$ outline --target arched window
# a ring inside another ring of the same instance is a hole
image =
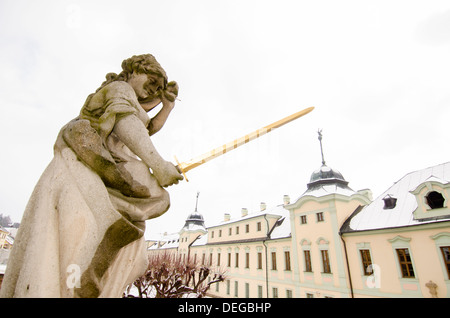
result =
[[[431,209],[443,208],[444,206],[444,202],[445,200],[441,193],[440,193],[436,191],[430,191],[425,198],[427,203]]]

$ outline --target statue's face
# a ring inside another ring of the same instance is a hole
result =
[[[153,74],[139,74],[133,73],[129,78],[128,82],[133,88],[136,93],[139,103],[147,103],[159,98],[159,90],[164,89],[164,78]]]
[[[143,99],[145,99],[149,97],[149,93],[147,91],[144,87],[145,83],[149,80],[146,74],[138,74],[134,73],[129,77],[128,82],[132,87],[134,90],[138,99],[138,100]]]

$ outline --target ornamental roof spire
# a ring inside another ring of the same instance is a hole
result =
[[[325,161],[323,152],[322,141],[322,129],[319,129],[318,132],[318,137],[320,145],[321,154],[322,160],[322,165],[325,165]]]

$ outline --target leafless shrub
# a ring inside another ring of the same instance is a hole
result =
[[[201,298],[205,297],[207,292],[212,284],[218,283],[224,281],[225,277],[223,272],[219,270],[215,270],[210,266],[204,265],[196,262],[190,257],[185,258],[173,253],[164,252],[149,256],[149,264],[146,272],[132,284],[128,286],[123,297],[156,298],[170,298],[193,297]],[[137,291],[137,295],[133,295],[132,290],[134,286]],[[212,278],[207,282],[208,277]]]

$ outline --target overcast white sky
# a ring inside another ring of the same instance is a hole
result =
[[[270,207],[281,203],[285,193],[294,200],[304,192],[312,172],[321,166],[317,129],[323,129],[323,145],[327,165],[340,171],[354,190],[370,188],[375,198],[406,173],[449,161],[450,77],[450,4],[449,0],[399,1],[251,1],[243,0],[210,1],[10,1],[0,0],[0,133],[2,144],[0,160],[0,212],[19,222],[34,186],[53,156],[53,145],[60,128],[77,115],[88,94],[96,90],[108,72],[119,72],[122,60],[135,54],[152,53],[165,69],[170,80],[176,80],[180,87],[179,101],[163,130],[153,138],[154,145],[167,160],[186,160],[309,106],[317,107],[312,113],[188,173],[190,181],[169,188],[172,204],[168,213],[148,223],[147,237],[162,232],[180,231],[188,214],[194,210],[196,193],[200,190],[199,209],[209,226],[218,223],[226,212],[238,217],[243,206],[255,212],[263,200]]]

